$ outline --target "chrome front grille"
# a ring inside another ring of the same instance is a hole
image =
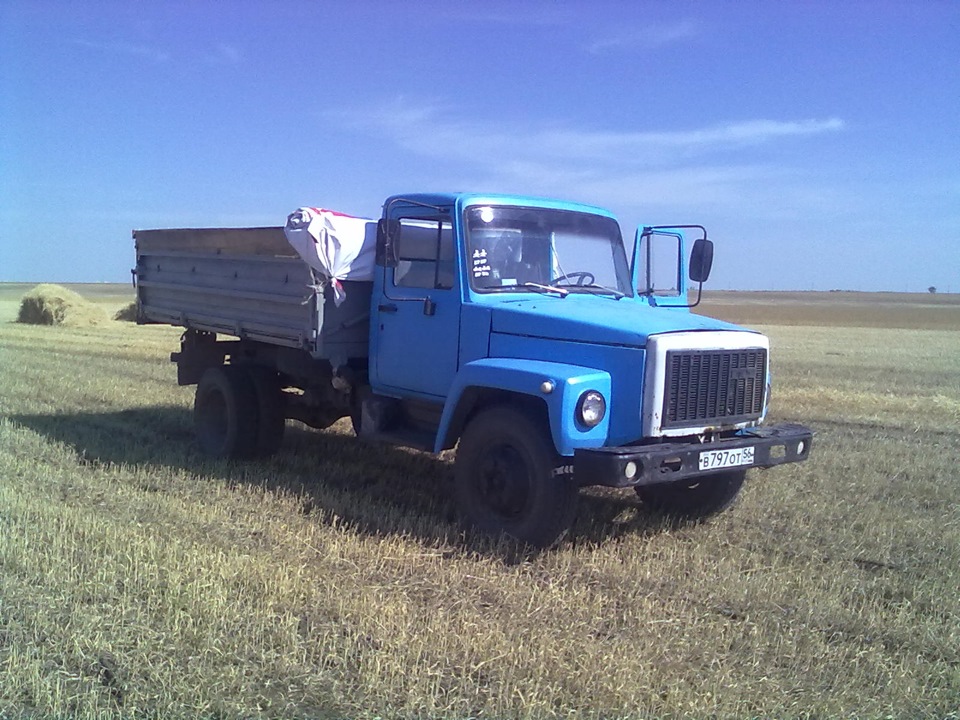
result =
[[[760,418],[763,411],[765,386],[766,351],[763,347],[731,350],[670,350],[666,352],[666,372],[663,405],[662,425],[663,429],[734,424]]]

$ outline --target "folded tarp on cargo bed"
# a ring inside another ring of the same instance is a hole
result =
[[[322,208],[302,207],[289,215],[284,230],[287,240],[305,262],[334,288],[334,302],[338,307],[346,296],[340,280],[369,281],[373,279],[377,225],[375,221],[351,216]]]

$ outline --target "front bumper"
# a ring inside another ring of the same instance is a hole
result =
[[[809,456],[812,443],[813,431],[805,426],[794,424],[782,424],[777,426],[749,428],[732,437],[709,443],[686,442],[575,450],[574,459],[574,476],[581,486],[629,487],[668,482],[734,470],[744,470],[754,467],[764,468],[806,460]],[[753,448],[752,463],[704,471],[700,467],[701,453],[713,451],[734,450],[740,448]]]

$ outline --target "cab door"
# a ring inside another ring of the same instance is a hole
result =
[[[649,304],[657,306],[687,306],[687,286],[685,280],[685,240],[682,228],[664,227],[640,227],[636,233],[631,272],[635,289],[639,297],[646,299]]]
[[[460,291],[452,224],[448,215],[428,216],[420,208],[416,217],[400,217],[391,260],[377,270],[384,273],[381,293],[377,307],[375,337],[371,347],[375,357],[371,358],[371,381],[375,391],[387,394],[414,394],[445,398],[457,371],[460,325]]]

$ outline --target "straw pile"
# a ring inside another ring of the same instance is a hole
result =
[[[118,311],[113,315],[113,320],[135,322],[137,319],[137,305],[135,301],[133,301]]]
[[[25,294],[21,300],[17,322],[29,324],[69,326],[75,327],[101,324],[108,319],[104,310],[96,304],[92,303],[73,291],[55,284],[40,284]]]

